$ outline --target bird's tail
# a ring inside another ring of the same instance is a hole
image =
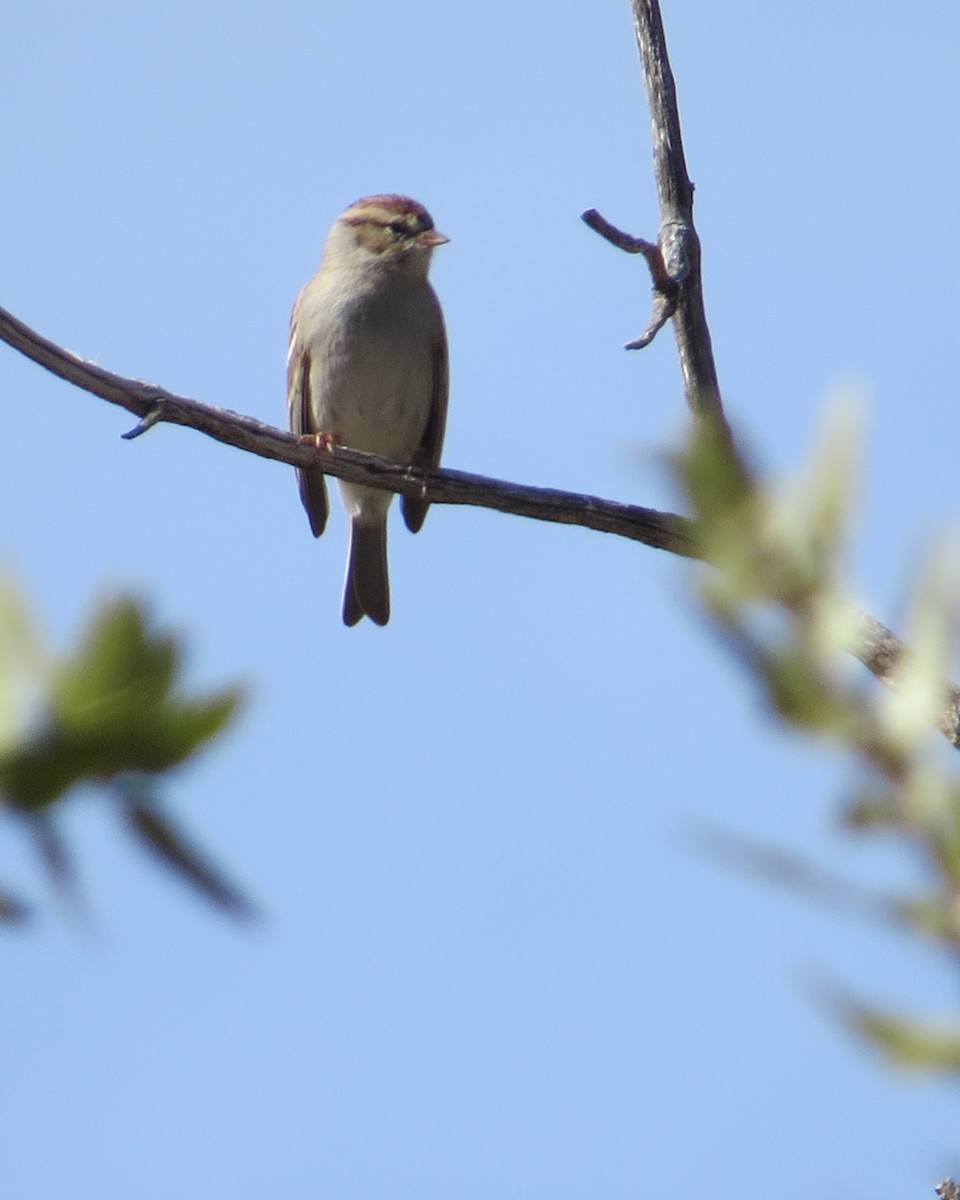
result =
[[[353,626],[365,615],[379,625],[387,625],[390,613],[390,604],[386,541],[387,531],[386,517],[374,522],[362,522],[356,516],[351,520],[349,554],[343,601],[342,619],[346,625]]]

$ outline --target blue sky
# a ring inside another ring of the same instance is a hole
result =
[[[56,645],[68,645],[96,597],[123,587],[149,595],[160,618],[189,633],[195,684],[247,679],[252,697],[233,734],[169,787],[172,808],[262,904],[266,918],[252,930],[230,926],[126,845],[95,797],[78,797],[65,815],[95,919],[80,935],[47,904],[42,922],[1,942],[0,1151],[5,1193],[20,1200],[315,1199],[610,1200],[704,1186],[718,1198],[919,1197],[960,1164],[956,1095],[942,1086],[893,1074],[833,1026],[815,999],[824,977],[886,1002],[949,1012],[956,988],[934,960],[878,929],[814,909],[703,857],[692,835],[707,823],[777,842],[868,882],[907,885],[912,863],[833,832],[832,815],[854,780],[848,764],[781,731],[696,617],[686,565],[623,540],[471,510],[434,509],[417,539],[391,523],[392,624],[344,629],[338,616],[347,531],[339,508],[319,544],[311,539],[290,471],[169,426],[128,444],[129,415],[71,389],[0,346],[2,557],[28,590]],[[288,312],[337,213],[360,195],[390,189],[421,199],[451,241],[434,258],[451,344],[452,397],[444,463],[465,470],[665,507],[676,506],[663,461],[684,426],[679,369],[669,333],[639,355],[620,348],[647,320],[647,274],[579,223],[585,207],[650,238],[657,227],[646,111],[627,4],[392,4],[78,5],[43,1],[10,9],[0,50],[1,150],[5,167],[1,303],[51,338],[111,369],[281,423]],[[851,382],[868,397],[859,523],[850,562],[851,591],[892,624],[924,548],[956,519],[956,316],[960,9],[948,0],[781,4],[663,0],[703,241],[707,308],[729,413],[770,469],[787,470],[805,453],[829,392]],[[34,863],[10,829],[1,829],[0,873],[42,898]]]

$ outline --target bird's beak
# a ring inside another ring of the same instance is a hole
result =
[[[431,249],[449,242],[449,238],[438,231],[434,230],[428,230],[421,234],[418,240],[420,246]]]

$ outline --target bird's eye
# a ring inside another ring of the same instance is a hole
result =
[[[392,233],[398,236],[402,236],[406,235],[408,231],[405,223],[398,220],[389,223],[388,227]]]

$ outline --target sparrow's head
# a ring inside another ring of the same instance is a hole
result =
[[[332,228],[328,242],[328,251],[353,256],[359,253],[369,263],[415,275],[426,275],[433,249],[447,242],[448,238],[435,230],[432,218],[421,204],[405,196],[386,194],[363,198],[351,205],[338,219]]]

